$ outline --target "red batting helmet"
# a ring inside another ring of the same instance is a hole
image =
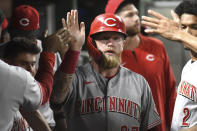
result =
[[[108,13],[104,14],[102,14],[96,17],[92,23],[91,25],[90,32],[90,36],[94,35],[94,34],[108,31],[112,31],[122,33],[124,35],[126,35],[126,30],[125,25],[122,19],[118,16],[114,14]]]
[[[96,61],[100,59],[101,55],[101,54],[97,48],[96,49],[94,41],[92,37],[92,36],[98,33],[107,32],[109,31],[116,32],[123,34],[126,38],[126,30],[125,25],[122,19],[118,16],[114,14],[108,13],[104,14],[102,14],[96,17],[93,21],[90,28],[90,32],[89,34],[87,44],[88,42],[88,49],[89,53]]]

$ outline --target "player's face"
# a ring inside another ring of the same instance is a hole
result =
[[[138,11],[134,5],[133,4],[129,4],[124,7],[122,9],[117,15],[119,15],[123,20],[125,24],[128,37],[129,36],[133,36],[139,33],[140,33],[140,28],[141,30],[140,23],[140,19],[138,15]]]
[[[192,35],[197,37],[197,16],[190,14],[186,14],[186,13],[181,16],[181,21],[182,29],[188,33],[190,33]]]
[[[107,69],[113,68],[119,66],[121,62],[121,54],[123,50],[124,39],[122,34],[115,32],[104,32],[99,34],[98,34],[95,39],[96,45],[97,43],[97,48],[103,53],[104,57],[99,64],[104,68]]]
[[[36,65],[36,56],[35,54],[27,53],[19,53],[21,54],[17,54],[19,55],[17,56],[12,60],[12,64],[16,66],[22,67],[23,68],[30,72],[32,75],[33,76],[35,76],[36,72],[35,63]]]

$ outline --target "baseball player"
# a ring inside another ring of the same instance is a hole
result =
[[[121,53],[123,49],[124,40],[126,37],[126,33],[125,26],[121,18],[113,14],[101,14],[95,18],[91,25],[90,32],[88,39],[88,50],[92,60],[88,63],[78,68],[74,74],[72,82],[69,87],[64,80],[65,78],[63,74],[70,74],[75,72],[68,73],[67,68],[63,67],[57,72],[54,85],[54,88],[59,88],[68,87],[63,103],[55,104],[60,106],[63,105],[64,112],[67,117],[67,126],[68,130],[73,131],[85,130],[86,131],[144,131],[152,128],[156,126],[161,122],[158,114],[156,110],[150,89],[145,79],[141,76],[121,66]],[[77,39],[80,35],[77,33],[79,29],[77,24],[69,24],[72,23],[78,23],[76,16],[71,12],[71,17],[68,13],[67,22],[67,28],[75,29],[71,33]],[[73,52],[72,48],[66,53],[67,61],[71,60],[69,52]],[[71,46],[75,46],[76,42],[72,42]],[[51,101],[56,101],[53,97]],[[58,110],[56,106],[55,114]],[[59,83],[62,79],[63,84]],[[51,103],[54,105],[54,102]]]
[[[189,48],[190,50],[190,54],[191,58],[184,67],[182,71],[181,80],[180,84],[179,84],[177,92],[177,96],[174,110],[172,122],[171,131],[177,131],[181,130],[188,131],[196,131],[197,129],[197,125],[196,127],[197,122],[196,109],[197,111],[196,97],[197,99],[196,90],[197,84],[196,80],[197,66],[196,60],[197,60],[196,46],[197,28],[196,29],[197,21],[197,2],[193,0],[189,0],[191,1],[184,1],[182,2],[176,7],[175,12],[177,13],[171,12],[174,20],[171,20],[154,11],[149,11],[150,14],[156,17],[157,18],[152,18],[144,16],[142,17],[144,21],[142,23],[153,28],[154,29],[147,29],[146,32],[149,33],[158,33],[165,37],[169,39],[178,41],[182,41],[185,48]]]
[[[2,77],[1,79],[0,77],[1,84],[0,91],[1,89],[0,96],[0,104],[2,105],[0,111],[0,119],[1,117],[0,124],[0,130],[3,131],[10,131],[12,127],[14,120],[15,113],[20,109],[18,108],[20,108],[26,111],[29,111],[37,109],[41,104],[45,104],[48,100],[50,96],[52,90],[53,78],[53,68],[55,60],[55,56],[53,53],[57,52],[62,46],[66,46],[64,44],[67,39],[65,39],[66,31],[67,30],[63,29],[61,30],[51,37],[47,37],[44,41],[44,52],[42,52],[40,59],[40,66],[38,71],[35,77],[37,81],[34,80],[32,76],[21,68],[13,66],[11,66],[7,64],[2,61],[0,61],[0,73]],[[21,43],[25,43],[23,39],[20,39],[16,40],[12,40],[8,43],[10,44]],[[21,64],[23,68],[29,67],[24,65],[28,65],[27,62],[22,62],[19,64]],[[56,44],[54,44],[54,41],[56,41]],[[29,55],[25,56],[29,58]],[[30,66],[33,66],[33,62]],[[12,49],[14,53],[14,51],[16,50]]]
[[[114,13],[120,16],[123,20],[126,26],[126,31],[128,36],[126,39],[123,53],[122,54],[122,60],[123,66],[133,71],[142,75],[148,82],[150,86],[157,109],[162,121],[162,124],[156,127],[156,130],[161,131],[165,131],[170,129],[170,127],[176,95],[176,82],[172,71],[167,53],[163,44],[160,40],[150,37],[144,36],[140,33],[141,29],[140,22],[137,6],[140,0],[109,0],[105,8],[105,13]]]
[[[8,44],[5,49],[5,51],[3,57],[5,61],[9,64],[17,66],[22,67],[31,73],[32,76],[35,76],[36,71],[35,67],[36,59],[36,55],[40,52],[40,48],[35,44],[27,39],[23,38],[18,38],[14,41],[16,42],[8,42]],[[27,115],[32,116],[28,122],[32,122],[32,118],[34,118],[41,114],[36,112],[39,112],[37,111],[28,113],[24,113],[24,111],[22,111],[23,114],[25,114],[25,119],[23,118],[20,112],[21,112],[21,110],[20,111],[16,111],[14,118],[13,126],[12,131],[27,131],[31,130],[30,126],[29,125],[25,120],[29,116]],[[39,127],[40,130],[42,126],[41,122],[40,122],[36,119],[37,120],[36,123],[37,123],[36,127]],[[45,121],[44,120],[45,125],[49,126],[48,125]],[[34,128],[35,128],[32,124],[31,126]],[[42,118],[42,116],[38,116],[41,118]],[[34,114],[35,116],[33,116]]]
[[[15,37],[25,37],[34,41],[41,50],[42,52],[42,45],[41,41],[37,39],[39,31],[39,21],[40,17],[39,16],[39,12],[33,7],[29,5],[20,5],[15,8],[11,17],[9,27],[9,31],[12,39]],[[53,113],[51,109],[50,110],[49,102],[45,103],[47,104],[42,105],[39,109],[40,111],[44,116],[47,121],[51,127],[55,127],[55,123]],[[55,72],[62,61],[60,56],[59,52],[55,54],[55,59],[54,72]],[[38,69],[40,54],[40,53],[37,54],[36,63],[36,69]],[[8,44],[4,44],[3,46],[2,44],[2,48],[3,48]],[[66,45],[65,48],[61,48],[63,49],[61,50],[66,49]],[[1,48],[0,46],[0,49],[2,52]],[[64,54],[64,52],[60,54]]]

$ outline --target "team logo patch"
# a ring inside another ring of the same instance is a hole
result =
[[[104,20],[104,24],[107,26],[111,27],[116,26],[116,20],[113,18],[108,18]]]
[[[20,25],[24,26],[24,27],[29,25],[29,21],[30,22],[28,18],[21,18],[19,21]]]
[[[154,61],[155,60],[155,56],[151,54],[148,54],[146,57],[147,60],[150,61]]]

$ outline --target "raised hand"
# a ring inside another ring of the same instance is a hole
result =
[[[145,16],[142,16],[142,24],[149,27],[152,27],[144,30],[146,31],[144,32],[149,33],[157,33],[162,36],[168,39],[173,40],[178,40],[179,38],[178,32],[182,31],[181,28],[180,20],[177,14],[173,11],[171,11],[171,14],[173,18],[173,20],[169,19],[168,18],[164,16],[159,13],[152,10],[148,10],[148,14],[149,14],[155,17],[154,18]]]
[[[48,35],[47,31],[46,30],[44,34],[43,35],[43,39],[42,41],[43,51],[53,52],[52,53],[60,52],[63,48],[68,47],[68,43],[71,41],[71,37],[69,33],[66,28],[62,28],[55,33],[49,36]]]
[[[81,22],[79,27],[78,20],[78,14],[77,10],[70,10],[72,11],[67,13],[67,17],[66,22],[64,18],[62,18],[62,21],[63,27],[67,29],[71,35],[72,37],[70,45],[70,48],[73,50],[80,51],[85,41],[85,26],[84,22]]]

